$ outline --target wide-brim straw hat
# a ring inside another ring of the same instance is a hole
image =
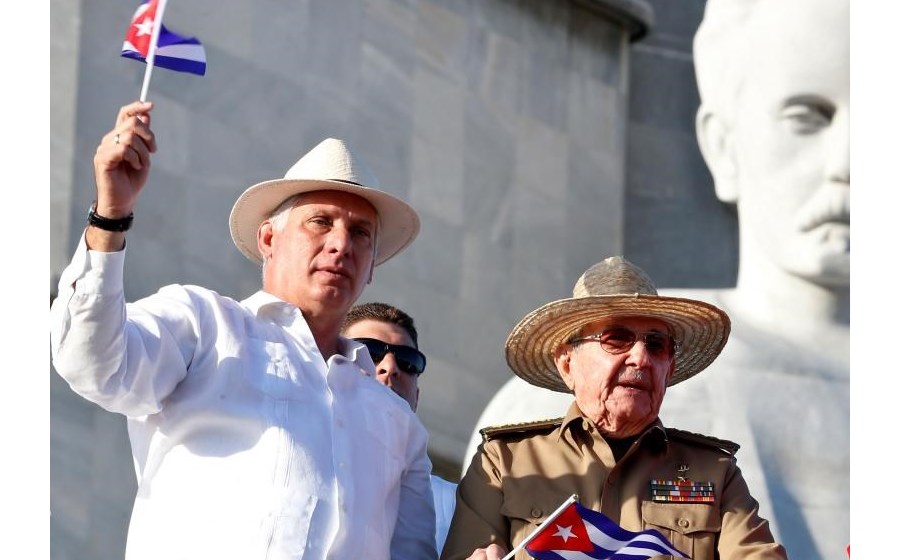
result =
[[[645,272],[619,255],[593,265],[579,278],[573,289],[573,297],[548,303],[529,313],[513,328],[506,341],[506,360],[511,369],[520,377],[531,384],[559,392],[571,392],[562,379],[555,365],[554,356],[558,347],[573,338],[585,324],[613,317],[643,317],[659,319],[667,324],[677,344],[674,373],[666,385],[672,386],[699,373],[717,357],[727,342],[730,331],[730,319],[724,311],[709,303],[693,299],[659,296],[653,282]]]
[[[417,212],[406,202],[386,192],[382,191],[378,179],[362,159],[355,155],[346,143],[338,139],[328,138],[320,143],[294,164],[281,179],[270,180],[258,183],[245,190],[235,202],[230,215],[230,232],[235,245],[249,259],[259,265],[263,262],[257,243],[257,231],[261,223],[270,217],[273,211],[287,199],[294,195],[307,192],[326,190],[352,193],[368,201],[375,208],[378,217],[377,246],[374,261],[375,266],[382,263],[399,253],[414,240],[420,230],[420,221]]]

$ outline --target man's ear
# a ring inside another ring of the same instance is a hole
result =
[[[258,249],[263,257],[263,261],[266,261],[272,254],[272,248],[274,231],[274,227],[270,220],[264,220],[257,230],[257,243]]]
[[[570,390],[574,390],[573,381],[573,376],[571,372],[571,351],[573,350],[571,346],[563,343],[554,353],[554,360],[558,371],[565,384]]]
[[[736,203],[738,196],[738,167],[735,155],[734,137],[729,127],[722,117],[714,112],[706,106],[702,105],[698,110],[696,121],[696,130],[699,148],[704,159],[714,179],[716,194],[721,201],[728,203]]]

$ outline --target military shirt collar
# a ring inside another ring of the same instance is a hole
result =
[[[602,437],[592,422],[582,412],[574,400],[569,407],[560,427],[557,437],[557,441],[563,438],[577,440],[580,434],[587,434],[587,437]],[[656,453],[664,452],[668,446],[668,440],[665,428],[658,417],[654,422],[649,425],[637,439],[641,446]]]

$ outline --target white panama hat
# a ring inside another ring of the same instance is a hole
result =
[[[233,205],[229,220],[231,236],[238,249],[249,259],[260,266],[264,262],[257,246],[257,231],[260,225],[284,201],[294,195],[307,192],[327,190],[352,193],[368,201],[376,210],[378,217],[377,245],[374,264],[379,265],[399,253],[414,240],[420,230],[420,221],[417,213],[410,205],[398,198],[381,190],[378,179],[362,159],[355,155],[346,143],[338,139],[328,138],[321,142],[293,165],[282,179],[269,180],[255,184],[244,191]]]

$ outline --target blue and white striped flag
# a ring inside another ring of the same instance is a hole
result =
[[[677,558],[689,558],[686,554],[675,548],[659,531],[652,529],[636,532],[625,530],[604,514],[582,506],[573,496],[535,530],[517,549],[523,547],[536,560],[644,560],[660,555],[671,555]]]
[[[168,30],[161,22],[157,42],[157,46],[154,57],[150,56],[152,34],[155,22],[162,17],[162,10],[159,5],[159,0],[145,0],[137,9],[128,30],[123,44],[121,56],[141,61],[147,63],[148,58],[152,58],[152,65],[172,70],[200,75],[205,75],[206,67],[206,57],[204,48],[198,39],[179,35]]]

